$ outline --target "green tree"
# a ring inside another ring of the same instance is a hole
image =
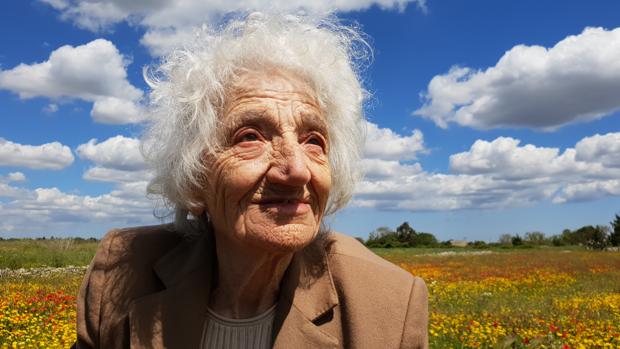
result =
[[[602,226],[598,225],[590,231],[587,239],[585,245],[590,248],[595,249],[603,249],[607,246],[608,238],[608,230],[609,230],[607,226]]]
[[[610,233],[609,240],[609,244],[612,246],[620,246],[620,216],[616,213],[614,221],[611,222],[612,232]]]
[[[398,241],[396,232],[392,231],[387,227],[379,227],[374,231],[369,234],[369,238],[366,242],[366,246],[369,247],[389,248],[394,247],[406,247],[405,244]]]
[[[584,245],[588,246],[590,241],[596,241],[599,237],[599,233],[596,227],[589,225],[585,226],[573,231],[566,229],[562,232],[562,240],[568,245]]]
[[[435,236],[431,233],[417,232],[406,222],[404,222],[394,232],[387,227],[380,227],[369,234],[369,237],[365,243],[367,247],[389,248],[394,247],[415,247],[420,246],[431,247],[435,247],[439,244]]]
[[[502,234],[497,242],[501,245],[509,246],[512,245],[512,238],[510,234]]]
[[[561,246],[565,245],[565,241],[563,240],[561,235],[555,235],[551,237],[551,242],[553,246]]]
[[[479,240],[475,240],[477,241],[470,242],[469,241],[468,246],[478,249],[483,249],[488,247],[487,243],[485,241]]]
[[[416,233],[413,239],[409,241],[409,246],[415,247],[417,246],[434,247],[438,245],[438,242],[436,238],[433,234],[429,233],[419,232],[421,233]]]
[[[541,245],[545,243],[545,235],[544,233],[535,231],[536,232],[527,232],[525,235],[525,242],[526,240],[529,244],[536,245]]]
[[[396,228],[396,233],[398,241],[405,243],[409,243],[409,242],[413,241],[417,233],[416,232],[412,227],[410,227],[409,223],[406,221]]]
[[[562,242],[562,245],[573,245],[577,244],[573,237],[574,236],[572,231],[569,229],[564,229],[559,237]]]

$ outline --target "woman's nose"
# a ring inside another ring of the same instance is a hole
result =
[[[272,183],[290,186],[302,186],[308,183],[311,177],[307,162],[308,160],[306,154],[304,153],[302,145],[295,140],[283,140],[275,150],[272,164],[267,174],[267,180]]]

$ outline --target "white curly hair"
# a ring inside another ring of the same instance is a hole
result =
[[[175,211],[177,225],[187,222],[188,211],[201,205],[192,194],[204,183],[200,177],[207,169],[203,160],[205,152],[217,153],[220,142],[218,135],[220,114],[226,98],[226,87],[242,71],[273,67],[289,70],[302,76],[314,89],[328,125],[330,151],[328,155],[331,169],[332,185],[325,214],[334,213],[347,204],[361,175],[359,164],[365,136],[364,103],[369,96],[359,76],[372,59],[372,50],[361,30],[355,25],[346,25],[333,16],[319,18],[308,15],[286,15],[274,13],[254,13],[229,20],[216,28],[204,27],[198,31],[194,42],[181,49],[176,49],[155,66],[144,69],[144,77],[150,88],[150,119],[141,142],[143,155],[155,173],[147,188],[148,194],[163,198],[167,207]]]

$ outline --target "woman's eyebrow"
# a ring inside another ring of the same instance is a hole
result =
[[[328,133],[328,126],[324,118],[316,113],[310,112],[303,112],[299,114],[301,118],[301,123],[300,127],[305,130],[309,129],[318,131],[326,136]]]
[[[227,130],[228,129],[233,131],[238,128],[245,125],[251,125],[264,127],[266,126],[271,127],[275,122],[274,118],[267,109],[254,109],[250,110],[246,110],[238,112],[234,112],[229,115],[230,121],[226,124],[228,124]]]
[[[263,109],[258,109],[244,110],[230,113],[225,127],[226,133],[230,136],[239,128],[243,126],[254,126],[262,129],[269,130],[277,129],[279,123],[277,116],[273,115],[268,108]],[[315,130],[326,136],[328,135],[328,125],[322,116],[314,112],[299,112],[298,126],[296,127],[301,131]]]

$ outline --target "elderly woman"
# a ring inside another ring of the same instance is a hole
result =
[[[143,141],[145,155],[156,173],[149,186],[149,193],[161,195],[176,212],[175,224],[114,230],[105,236],[86,274],[79,296],[77,348],[422,348],[427,346],[427,292],[424,282],[378,257],[354,239],[327,230],[322,219],[346,205],[353,192],[364,134],[362,104],[366,95],[358,79],[356,62],[364,61],[370,52],[360,33],[333,20],[314,20],[310,17],[255,14],[199,36],[194,46],[173,52],[147,79],[152,89],[153,122]]]

